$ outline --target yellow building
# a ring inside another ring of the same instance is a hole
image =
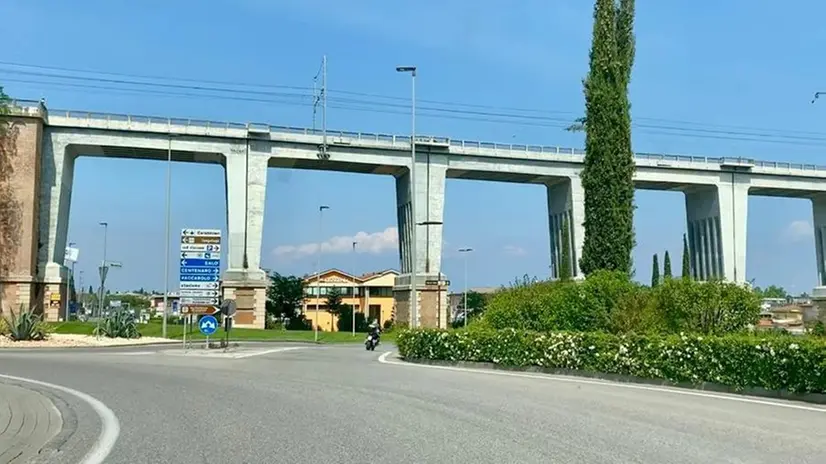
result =
[[[305,277],[305,297],[302,310],[307,320],[315,326],[316,322],[316,308],[318,304],[318,319],[319,329],[326,331],[337,331],[337,317],[328,311],[327,302],[327,296],[335,287],[342,296],[342,304],[354,306],[356,311],[363,313],[367,321],[378,320],[383,327],[385,322],[393,319],[394,311],[393,286],[399,273],[394,270],[390,270],[358,276],[354,276],[336,269],[330,269],[319,274],[315,274]]]

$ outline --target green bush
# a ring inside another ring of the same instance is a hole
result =
[[[814,336],[822,337],[826,337],[826,325],[824,325],[823,321],[818,320],[814,324],[811,330],[811,334]]]
[[[42,321],[42,316],[33,311],[20,308],[17,312],[11,311],[8,316],[2,318],[6,325],[7,336],[14,341],[43,340],[47,338],[49,333],[49,326]]]
[[[388,331],[392,330],[394,327],[394,321],[391,319],[387,319],[383,324],[383,329],[385,332]]]
[[[9,327],[8,323],[5,318],[0,315],[0,336],[5,336],[9,334]]]
[[[510,328],[542,332],[553,331],[603,331],[613,333],[690,333],[719,334],[745,330],[747,325],[756,323],[760,310],[760,299],[754,292],[740,285],[716,281],[702,282],[680,279],[666,279],[654,289],[639,285],[622,272],[596,271],[581,282],[548,282],[526,283],[498,291],[491,300],[486,311],[476,325],[494,329]]]
[[[114,311],[101,320],[93,333],[97,336],[105,336],[111,338],[139,338],[140,334],[137,327],[137,322],[133,314],[127,311]]]
[[[345,305],[340,309],[339,316],[336,323],[338,331],[345,332],[350,332],[353,328],[353,322],[352,317],[353,311],[349,305]],[[356,332],[365,333],[368,331],[368,322],[366,321],[364,313],[360,312],[355,312],[355,326]]]
[[[610,330],[612,325],[612,310],[630,299],[636,300],[645,288],[632,281],[625,273],[612,271],[595,271],[583,282],[541,282],[520,285],[499,291],[491,299],[484,314],[479,321],[479,325],[495,329],[513,328],[521,330],[549,331],[554,330],[572,330],[577,331]]]
[[[313,330],[312,323],[306,319],[304,315],[298,315],[288,319],[286,326],[286,330],[297,330],[304,331]]]
[[[709,382],[729,386],[739,390],[752,387],[803,393],[826,393],[826,341],[813,337],[783,337],[772,335],[734,334],[722,336],[684,335],[616,335],[601,333],[552,332],[543,334],[529,331],[483,329],[478,327],[467,331],[407,330],[398,334],[396,342],[402,356],[409,359],[486,362],[507,366],[537,366],[554,369],[569,369],[693,383]]]
[[[748,288],[737,284],[718,281],[702,282],[680,279],[672,279],[665,282],[654,291],[656,305],[664,320],[665,330],[672,333],[683,332],[710,334],[719,334],[744,330],[747,325],[757,323],[760,311],[760,297]]]

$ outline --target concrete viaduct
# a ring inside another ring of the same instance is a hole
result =
[[[562,220],[567,216],[572,226],[572,270],[581,277],[578,262],[583,243],[584,195],[580,180],[584,151],[570,148],[473,142],[436,137],[416,137],[417,181],[412,190],[418,201],[417,218],[410,217],[410,136],[327,131],[327,157],[321,156],[322,131],[257,124],[244,124],[56,110],[48,111],[41,102],[15,101],[9,117],[14,122],[15,174],[11,181],[22,221],[11,271],[3,277],[6,303],[45,307],[48,320],[57,318],[58,311],[48,298],[54,292],[66,298],[67,272],[64,262],[75,159],[79,156],[93,156],[166,160],[170,150],[173,161],[222,164],[226,171],[228,266],[222,279],[223,296],[238,301],[238,326],[264,327],[266,277],[260,266],[267,171],[269,167],[330,170],[395,176],[401,271],[394,288],[397,321],[409,321],[410,270],[416,266],[421,326],[447,326],[446,290],[426,283],[440,278],[444,191],[446,178],[541,184],[547,188],[552,278],[559,267]],[[741,282],[745,280],[748,194],[812,199],[819,285],[825,285],[823,248],[826,218],[826,167],[735,158],[715,158],[636,153],[635,187],[642,189],[684,191],[692,272],[697,279],[721,278]],[[412,226],[421,223],[418,235],[417,256],[410,256]]]

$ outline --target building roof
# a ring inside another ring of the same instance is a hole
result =
[[[331,268],[321,272],[320,275],[322,279],[325,275],[338,274],[344,277],[355,281],[359,283],[363,283],[376,278],[390,274],[399,275],[399,272],[393,269],[387,269],[382,271],[366,273],[360,276],[355,276],[351,274],[335,268]],[[315,273],[304,276],[304,282],[312,282],[318,278],[319,278],[319,273]]]

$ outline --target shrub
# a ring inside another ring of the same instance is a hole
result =
[[[33,311],[20,308],[18,312],[11,311],[8,316],[4,319],[7,326],[7,336],[14,341],[43,340],[47,338],[49,333],[49,328],[42,320],[42,316]]]
[[[286,330],[300,330],[302,331],[313,330],[312,323],[306,319],[304,315],[298,315],[288,319],[286,326]]]
[[[659,286],[655,292],[656,304],[664,319],[666,330],[673,333],[682,331],[695,333],[716,334],[744,330],[747,325],[756,323],[760,312],[760,297],[746,287],[737,284],[718,281],[702,282],[679,279],[671,279]]]
[[[265,321],[265,329],[270,330],[277,330],[285,328],[281,320],[272,318],[271,317],[267,317]]]
[[[627,299],[639,299],[639,294],[644,291],[643,287],[631,281],[625,273],[613,271],[595,271],[583,282],[541,282],[530,284],[523,284],[499,291],[491,299],[485,312],[480,321],[481,326],[497,329],[510,328],[539,331],[566,330],[582,331],[611,329],[612,310],[626,304]]]
[[[137,323],[134,315],[127,311],[115,311],[106,316],[95,329],[93,333],[97,336],[105,336],[111,338],[139,338],[140,334],[137,327]]]
[[[0,315],[0,336],[5,336],[9,334],[9,328],[8,323],[5,318]]]
[[[811,334],[814,336],[822,337],[826,337],[826,325],[824,325],[823,321],[818,320],[814,324],[811,330]]]
[[[783,337],[772,335],[734,334],[722,336],[684,335],[616,335],[600,333],[555,332],[542,334],[528,331],[483,329],[478,327],[467,331],[407,330],[398,334],[396,342],[402,356],[409,359],[488,362],[506,366],[537,366],[553,369],[571,369],[692,383],[710,382],[729,386],[739,390],[752,387],[803,393],[826,393],[826,341],[813,337]]]
[[[387,319],[383,324],[383,330],[386,331],[392,330],[394,326],[394,321],[391,319]]]
[[[353,324],[352,316],[353,312],[352,309],[349,305],[345,305],[340,309],[339,316],[336,321],[338,331],[347,332],[353,331]],[[364,313],[360,312],[355,312],[355,326],[356,332],[365,333],[368,331],[368,322],[366,321]]]

